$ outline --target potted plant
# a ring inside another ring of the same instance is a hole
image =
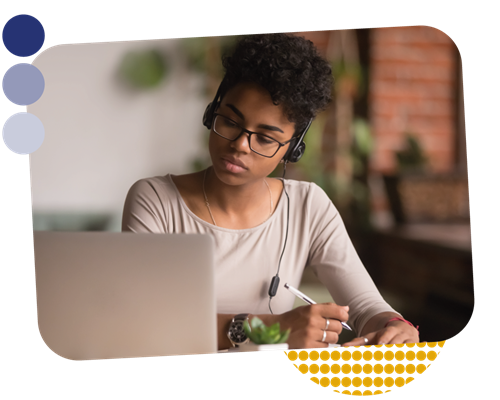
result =
[[[244,321],[243,328],[245,333],[250,340],[250,342],[239,346],[239,351],[245,352],[249,351],[268,350],[288,350],[288,345],[286,342],[290,333],[290,328],[285,331],[281,331],[279,322],[268,327],[257,317],[253,317],[249,325],[248,321]]]
[[[424,175],[427,159],[424,154],[418,138],[410,133],[406,133],[405,138],[406,142],[403,150],[394,153],[397,169],[396,174],[386,175],[383,176],[388,200],[394,219],[397,224],[407,223],[408,217],[405,212],[405,208],[401,197],[401,182],[407,175],[421,177]]]
[[[468,192],[467,177],[462,174],[449,173],[445,174],[437,174],[430,171],[428,164],[428,160],[416,135],[406,134],[406,148],[395,153],[396,160],[398,168],[396,173],[392,175],[383,175],[388,199],[395,222],[401,224],[416,222],[439,222],[464,221],[468,219]]]

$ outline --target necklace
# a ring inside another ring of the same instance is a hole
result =
[[[208,168],[207,168],[204,173],[203,186],[203,190],[205,201],[205,203],[212,219],[214,225],[217,226],[217,225],[212,214],[209,204],[205,190],[205,182]],[[268,219],[272,214],[273,206],[271,190],[266,180],[264,178],[264,181],[268,189],[270,196],[270,213]]]

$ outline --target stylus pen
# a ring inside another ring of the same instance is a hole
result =
[[[296,296],[305,302],[311,305],[316,304],[318,304],[316,302],[311,299],[303,293],[291,286],[287,283],[286,282],[284,286]],[[346,329],[350,331],[352,331],[352,330],[346,323],[341,321],[342,326]]]

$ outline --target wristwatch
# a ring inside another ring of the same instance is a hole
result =
[[[246,335],[243,329],[243,324],[245,320],[248,320],[248,313],[243,313],[235,316],[230,323],[229,328],[227,335],[229,339],[233,346],[233,347],[237,347],[239,345],[249,342],[249,338]]]

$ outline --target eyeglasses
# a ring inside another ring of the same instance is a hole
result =
[[[285,142],[280,142],[275,139],[264,134],[249,131],[245,129],[232,120],[218,113],[214,113],[215,117],[213,125],[214,132],[221,137],[231,141],[236,141],[244,132],[248,134],[249,147],[254,152],[264,157],[271,158],[278,152],[281,147],[296,139],[295,137]]]

